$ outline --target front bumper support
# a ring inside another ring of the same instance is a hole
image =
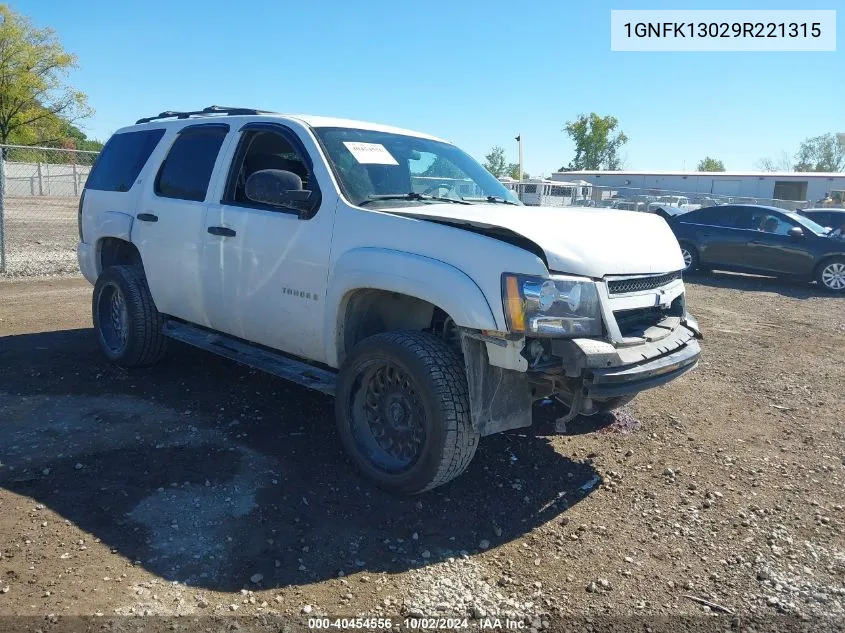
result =
[[[601,400],[614,397],[630,395],[665,384],[691,370],[697,365],[700,354],[700,347],[696,339],[689,339],[683,347],[664,356],[632,365],[602,369],[593,369],[586,372],[583,387],[585,397]]]

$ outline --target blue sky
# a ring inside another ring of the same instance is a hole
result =
[[[572,144],[562,129],[567,121],[590,111],[616,116],[630,140],[623,150],[626,169],[689,170],[706,154],[722,159],[729,170],[752,170],[758,159],[795,151],[802,139],[828,132],[845,132],[845,86],[842,36],[836,53],[623,53],[610,51],[610,9],[729,8],[762,9],[833,9],[838,2],[744,2],[740,8],[733,2],[592,2],[465,0],[406,2],[402,0],[291,0],[229,2],[182,0],[79,1],[22,0],[10,4],[42,26],[51,26],[80,63],[70,80],[88,95],[96,114],[82,126],[91,137],[104,139],[117,128],[166,109],[195,109],[214,104],[250,106],[290,113],[304,112],[370,120],[419,130],[447,138],[480,159],[496,144],[505,147],[512,162],[517,158],[515,135],[523,134],[527,172],[548,174],[572,159]],[[837,30],[843,33],[840,11]]]

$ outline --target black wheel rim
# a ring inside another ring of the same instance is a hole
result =
[[[128,336],[128,311],[122,292],[117,286],[110,284],[104,287],[99,296],[97,308],[99,332],[105,345],[112,354],[120,354],[125,348]]]
[[[389,474],[398,474],[408,471],[420,458],[426,438],[426,416],[425,409],[412,379],[401,367],[388,361],[380,361],[364,368],[356,378],[350,397],[351,412],[350,423],[353,437],[361,454],[376,468]]]

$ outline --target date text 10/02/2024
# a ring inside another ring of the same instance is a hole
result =
[[[307,628],[317,630],[342,630],[346,629],[385,630],[393,628],[394,622],[388,618],[309,618]],[[470,624],[467,618],[404,618],[401,622],[404,628],[410,630],[458,630],[470,628]],[[527,628],[526,621],[506,618],[486,617],[480,619],[475,626],[482,630],[521,630]]]

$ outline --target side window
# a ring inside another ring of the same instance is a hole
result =
[[[765,212],[755,212],[752,222],[752,228],[762,232],[784,236],[788,235],[790,229],[796,225],[778,214],[769,213]]]
[[[265,130],[245,131],[242,136],[231,167],[227,187],[224,195],[223,202],[264,208],[268,206],[248,200],[246,193],[246,183],[250,176],[256,172],[269,169],[289,171],[296,175],[301,182],[300,189],[309,190],[316,186],[306,164],[295,148],[282,134]]]
[[[202,126],[184,131],[175,140],[160,169],[155,182],[155,192],[158,196],[193,201],[204,201],[215,162],[224,139],[228,131],[228,126],[212,125],[206,127]]]
[[[715,226],[724,226],[725,217],[731,210],[730,208],[720,207],[709,207],[687,213],[682,216],[682,222],[686,223]]]
[[[164,133],[164,129],[152,129],[133,132],[129,132],[113,135],[106,144],[100,154],[87,180],[85,188],[96,190],[123,192],[129,191]]]

